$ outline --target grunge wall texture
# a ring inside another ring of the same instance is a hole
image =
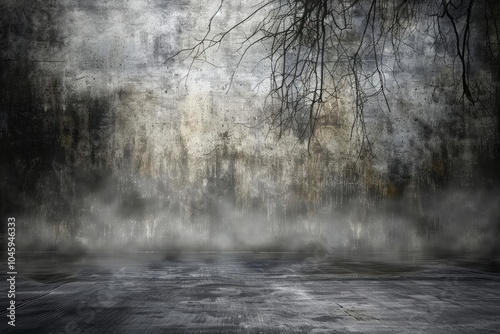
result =
[[[323,122],[309,156],[306,143],[298,141],[293,132],[278,140],[265,122],[261,123],[266,93],[266,65],[254,66],[263,54],[255,50],[242,65],[228,91],[234,50],[221,48],[210,61],[216,65],[195,63],[186,82],[181,79],[188,73],[189,61],[167,60],[170,55],[202,36],[217,5],[208,1],[113,0],[97,1],[1,1],[0,79],[1,217],[17,216],[19,241],[24,249],[44,249],[80,245],[91,250],[136,247],[143,249],[303,249],[322,241],[335,248],[402,251],[459,252],[494,255],[499,243],[499,153],[497,72],[480,61],[485,47],[480,22],[475,22],[474,79],[494,89],[481,91],[483,104],[474,106],[464,100],[455,84],[453,59],[439,59],[439,44],[417,25],[408,39],[401,67],[389,79],[391,112],[369,107],[365,118],[375,157],[366,161],[358,160],[356,138],[350,138],[353,115],[349,112],[350,93],[330,103],[339,105]],[[232,1],[232,10],[221,12],[214,24],[226,27],[239,18],[248,2]]]

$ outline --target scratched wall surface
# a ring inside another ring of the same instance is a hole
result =
[[[367,162],[358,160],[359,143],[351,136],[352,114],[352,91],[329,103],[336,106],[321,126],[309,156],[306,143],[299,142],[292,131],[279,140],[263,119],[269,85],[265,80],[268,68],[264,62],[258,63],[264,49],[258,47],[248,55],[231,82],[232,69],[239,56],[229,43],[210,55],[206,62],[167,60],[175,51],[189,46],[205,32],[207,22],[219,5],[209,1],[110,0],[100,1],[1,1],[0,79],[2,216],[15,214],[19,217],[19,240],[25,249],[76,246],[93,249],[124,247],[182,249],[302,249],[321,241],[339,249],[414,250],[491,253],[498,241],[498,123],[494,91],[483,91],[484,109],[465,102],[455,84],[453,59],[439,59],[439,45],[416,25],[403,52],[402,63],[388,77],[391,113],[375,107],[367,108],[366,122],[375,157]],[[249,1],[234,1],[214,19],[214,28],[228,27],[248,12]],[[495,88],[492,72],[478,58],[474,79]],[[479,55],[483,47],[480,37],[474,47]]]

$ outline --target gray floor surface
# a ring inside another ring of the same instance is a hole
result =
[[[16,278],[16,333],[307,333],[357,332],[362,333],[500,333],[500,274],[486,270],[477,261],[431,260],[409,258],[404,260],[331,257],[310,254],[270,253],[207,253],[171,254],[151,253],[117,254],[89,254],[78,257],[63,257],[48,253],[18,254],[18,274]],[[2,328],[12,329],[6,317],[7,285],[0,297]]]

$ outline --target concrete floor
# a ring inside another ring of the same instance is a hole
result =
[[[455,261],[412,259],[399,260],[342,258],[284,253],[179,254],[137,253],[125,255],[91,254],[81,257],[61,257],[48,253],[18,254],[18,273],[16,285],[16,332],[51,333],[322,333],[345,332],[376,333],[500,333],[500,274],[482,270],[480,263],[459,264]],[[0,295],[2,329],[7,327],[5,306],[8,302],[6,292]]]

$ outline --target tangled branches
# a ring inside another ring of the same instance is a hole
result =
[[[194,62],[205,58],[208,50],[218,47],[224,42],[228,42],[230,33],[242,30],[245,37],[238,50],[239,56],[232,77],[249,51],[259,44],[265,47],[266,53],[261,60],[267,60],[270,65],[270,107],[266,118],[281,137],[285,133],[292,131],[300,141],[307,140],[309,150],[323,116],[332,111],[327,101],[339,99],[349,91],[352,97],[354,119],[351,130],[351,139],[356,132],[360,145],[360,157],[369,157],[373,155],[367,133],[364,114],[368,105],[387,111],[391,110],[386,74],[394,70],[400,62],[400,49],[406,45],[405,40],[420,23],[425,22],[434,30],[436,40],[443,44],[448,55],[459,60],[461,67],[461,84],[464,97],[473,104],[477,99],[470,86],[470,42],[472,23],[480,11],[474,9],[475,0],[265,0],[253,6],[249,14],[226,30],[212,32],[215,14],[210,18],[205,36],[191,47],[177,51],[171,58],[182,55]],[[493,11],[485,10],[486,26],[496,33],[488,33],[490,45],[498,44],[498,21],[494,13],[498,13],[498,3],[493,0],[486,0],[486,6],[494,7]],[[222,0],[217,11],[221,10],[225,4]],[[446,32],[450,26],[453,33]],[[491,53],[499,54],[497,49]]]

